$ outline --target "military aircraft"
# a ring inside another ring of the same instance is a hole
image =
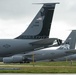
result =
[[[68,37],[62,45],[57,49],[53,50],[49,50],[45,49],[46,50],[40,50],[34,51],[24,54],[15,55],[11,57],[7,57],[3,58],[3,62],[6,63],[12,63],[25,62],[29,62],[33,61],[32,57],[34,56],[34,61],[47,60],[48,59],[52,61],[53,61],[53,59],[59,58],[64,56],[73,55],[71,54],[76,54],[75,46],[76,40],[76,30],[72,30],[72,31]]]
[[[61,41],[56,38],[49,38],[49,34],[52,21],[54,11],[55,7],[55,5],[58,3],[44,3],[42,7],[36,16],[25,31],[19,36],[13,39],[0,39],[0,56],[1,58],[6,57],[12,56],[13,55],[22,53],[26,53],[30,51],[32,51],[37,48],[44,47],[48,46],[49,45],[53,46],[53,43],[56,39],[58,43],[57,45],[60,45]]]
[[[70,55],[62,57],[55,59],[52,60],[54,61],[67,61],[76,60],[76,54],[71,54],[73,55]]]

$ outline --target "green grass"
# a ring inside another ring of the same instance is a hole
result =
[[[0,68],[10,68],[8,69],[13,68],[18,68],[18,70],[0,70],[0,73],[76,73],[76,61],[73,61],[71,65],[71,62],[69,61],[65,62],[38,62],[34,63],[34,67],[32,62],[30,63],[25,64],[27,63],[23,64],[17,63],[12,64],[14,63],[11,64],[8,64],[0,63]]]

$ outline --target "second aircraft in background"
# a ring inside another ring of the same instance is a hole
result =
[[[76,40],[76,30],[73,30],[65,41],[64,44],[61,45],[58,49],[52,50],[46,50],[48,49],[43,50],[33,51],[26,54],[22,54],[16,55],[13,56],[8,58],[9,57],[4,58],[3,61],[5,63],[14,63],[25,62],[29,62],[33,61],[32,57],[34,54],[34,61],[46,60],[50,60],[53,61],[53,60],[61,57],[70,55],[75,54],[76,54],[75,46]]]

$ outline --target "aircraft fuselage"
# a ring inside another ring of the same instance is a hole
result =
[[[76,53],[74,52],[69,52],[72,50],[40,50],[38,51],[34,51],[26,54],[26,57],[28,55],[29,56],[34,54],[34,60],[37,61],[50,59],[49,60],[55,59],[61,57],[71,55]],[[32,57],[31,58],[32,60]]]
[[[0,57],[3,57],[12,55],[17,54],[23,52],[27,52],[33,50],[34,50],[35,46],[30,45],[30,43],[35,41],[37,40],[30,40],[26,39],[28,40],[15,39],[1,39],[0,42]]]

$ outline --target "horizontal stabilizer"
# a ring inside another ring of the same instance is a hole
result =
[[[33,46],[39,45],[43,47],[44,45],[44,47],[48,46],[49,47],[51,45],[53,47],[55,40],[57,44],[56,43],[57,46],[61,44],[58,44],[58,40],[61,40],[57,38],[49,38],[47,39],[43,39],[35,42],[29,43]]]

